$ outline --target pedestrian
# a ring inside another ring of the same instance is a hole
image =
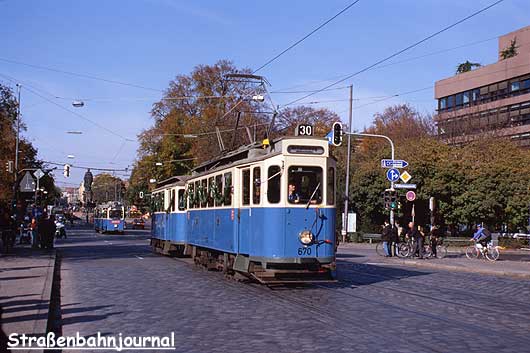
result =
[[[432,252],[433,257],[437,258],[437,246],[441,235],[440,228],[438,225],[434,225],[430,233],[430,240]]]
[[[42,249],[46,248],[45,247],[45,237],[47,213],[45,211],[38,217],[37,224],[37,235],[39,243],[39,247]]]
[[[46,223],[46,248],[49,249],[53,249],[54,245],[54,239],[56,230],[55,217],[54,215],[50,215]]]
[[[383,246],[385,257],[390,257],[391,251],[389,247],[390,243],[391,234],[392,230],[390,225],[388,221],[384,221],[383,226],[382,224],[383,231],[382,229],[381,239]]]
[[[426,234],[425,228],[423,226],[419,226],[418,229],[417,248],[417,253],[419,258],[422,259],[424,258],[424,246],[425,242]]]
[[[390,256],[397,256],[397,245],[399,242],[399,238],[398,227],[397,222],[394,227],[391,229],[390,242]]]
[[[32,240],[31,245],[32,243],[32,248],[37,248],[39,243],[37,229],[37,222],[35,218],[32,218],[29,226],[31,234]]]

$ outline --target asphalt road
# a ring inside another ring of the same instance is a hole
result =
[[[341,254],[338,264],[339,283],[270,289],[264,286],[225,279],[221,273],[202,270],[185,259],[176,259],[152,254],[148,245],[148,232],[129,230],[124,236],[98,235],[89,230],[71,230],[69,239],[57,241],[62,254],[61,279],[62,335],[93,335],[97,333],[117,335],[166,335],[175,332],[177,352],[470,352],[527,352],[530,346],[530,281],[466,273],[452,273],[443,271],[421,270],[368,262],[363,254]]]

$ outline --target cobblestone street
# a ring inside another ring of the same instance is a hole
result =
[[[188,260],[160,256],[150,253],[147,232],[130,232],[124,236],[98,235],[89,230],[81,230],[58,245],[62,254],[61,281],[62,335],[93,335],[97,333],[117,335],[168,335],[174,330],[178,352],[459,352],[523,352],[530,345],[530,307],[526,299],[530,294],[530,281],[470,273],[452,273],[442,270],[413,268],[370,261],[366,254],[349,251],[338,255],[339,282],[334,284],[271,288],[225,279],[221,273],[206,271],[196,267]]]

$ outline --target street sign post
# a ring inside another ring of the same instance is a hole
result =
[[[399,170],[392,168],[394,169],[389,169],[386,174],[387,179],[391,182],[395,182],[399,180],[400,176],[400,174]]]
[[[384,168],[404,168],[408,166],[409,165],[407,161],[402,160],[382,159],[381,162],[381,167]]]
[[[417,185],[415,184],[394,184],[394,188],[397,189],[416,189],[417,187]]]
[[[414,191],[408,191],[406,194],[406,199],[409,201],[414,201],[416,199],[416,195]]]

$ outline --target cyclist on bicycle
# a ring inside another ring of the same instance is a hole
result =
[[[483,250],[482,249],[487,247],[488,241],[489,243],[492,239],[491,232],[480,224],[477,224],[477,230],[474,234],[470,241],[475,241],[476,243],[477,248],[481,251]]]

